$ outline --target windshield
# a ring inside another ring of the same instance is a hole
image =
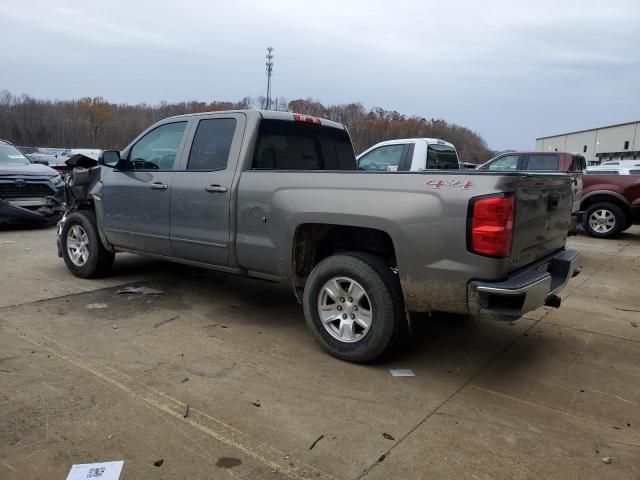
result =
[[[451,146],[438,144],[429,144],[427,154],[426,169],[459,169],[459,163],[455,149]]]
[[[31,163],[29,159],[16,148],[12,145],[0,143],[0,165],[27,165]]]

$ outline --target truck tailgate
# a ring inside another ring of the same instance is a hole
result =
[[[572,205],[572,198],[571,179],[568,175],[560,174],[530,174],[517,178],[514,185],[516,201],[512,249],[510,259],[510,272],[549,255],[559,249],[564,248],[571,219]]]

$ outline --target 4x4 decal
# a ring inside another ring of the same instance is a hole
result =
[[[464,189],[470,189],[473,185],[472,181],[462,180],[444,180],[429,180],[424,183],[424,186],[431,186],[435,189],[438,189],[442,187],[456,187]]]

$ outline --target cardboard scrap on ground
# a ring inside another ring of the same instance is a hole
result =
[[[123,467],[124,461],[115,461],[98,463],[82,464],[73,464],[66,480],[118,480],[120,476]]]
[[[410,369],[391,369],[389,370],[392,376],[397,377],[411,377],[415,376],[414,372]]]

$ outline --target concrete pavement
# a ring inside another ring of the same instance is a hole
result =
[[[598,240],[579,235],[569,242],[583,254],[583,270],[564,293],[560,310],[543,308],[514,323],[433,316],[417,326],[415,343],[408,351],[367,367],[345,363],[324,354],[307,333],[300,307],[286,287],[124,255],[118,257],[113,277],[101,280],[81,280],[70,275],[55,252],[55,230],[0,230],[0,479],[65,478],[72,463],[125,459],[122,479],[277,478],[373,479],[406,478],[640,478],[640,299],[637,282],[640,272],[640,227],[634,227],[618,240]],[[121,285],[144,285],[164,291],[162,295],[117,294]],[[389,368],[412,368],[415,378],[391,377]],[[182,417],[188,403],[190,415]],[[160,468],[152,463],[163,458]]]

